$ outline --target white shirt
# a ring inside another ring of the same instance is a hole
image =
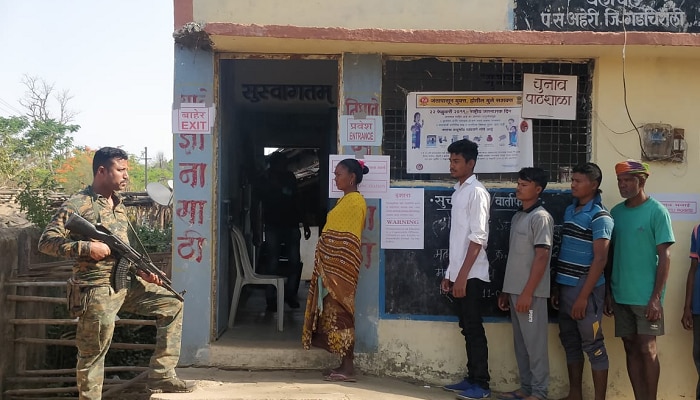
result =
[[[455,185],[455,190],[451,198],[451,223],[449,245],[449,264],[444,277],[454,283],[464,261],[470,241],[482,246],[476,259],[468,275],[468,279],[476,278],[486,282],[490,282],[489,273],[489,264],[486,254],[486,250],[488,239],[488,228],[490,201],[490,195],[483,185],[472,175],[462,185],[458,181]]]

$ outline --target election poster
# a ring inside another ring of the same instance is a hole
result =
[[[475,169],[476,173],[495,173],[518,172],[521,168],[533,166],[533,147],[532,120],[521,118],[522,106],[522,92],[410,92],[407,97],[407,173],[449,173],[449,159],[448,146],[455,141],[466,139],[477,143],[479,154]]]

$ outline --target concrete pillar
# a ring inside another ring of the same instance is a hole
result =
[[[378,334],[380,278],[379,280],[380,238],[379,199],[367,199],[368,213],[362,237],[363,264],[361,268],[356,300],[355,328],[356,332],[356,353],[375,353],[378,348]],[[343,54],[341,73],[340,115],[347,115],[354,111],[353,102],[375,104],[372,114],[381,115],[382,59],[380,54]],[[342,146],[341,154],[351,154],[361,159],[366,155],[381,155],[381,148],[372,146]]]

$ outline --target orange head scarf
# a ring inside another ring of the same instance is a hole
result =
[[[649,164],[638,161],[632,160],[627,160],[618,163],[615,165],[615,169],[616,175],[627,174],[641,174],[650,175]]]

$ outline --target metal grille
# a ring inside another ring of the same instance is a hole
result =
[[[385,60],[382,99],[384,122],[383,152],[391,157],[391,180],[450,180],[449,174],[406,174],[406,97],[409,92],[418,91],[521,91],[523,87],[523,73],[573,75],[578,76],[576,120],[555,120],[533,119],[534,165],[542,168],[549,172],[551,182],[559,181],[561,171],[589,160],[591,144],[591,98],[593,62],[570,62],[528,63],[497,61],[444,61],[433,58],[411,60]],[[478,178],[483,181],[517,181],[517,173],[489,174],[480,173]]]

